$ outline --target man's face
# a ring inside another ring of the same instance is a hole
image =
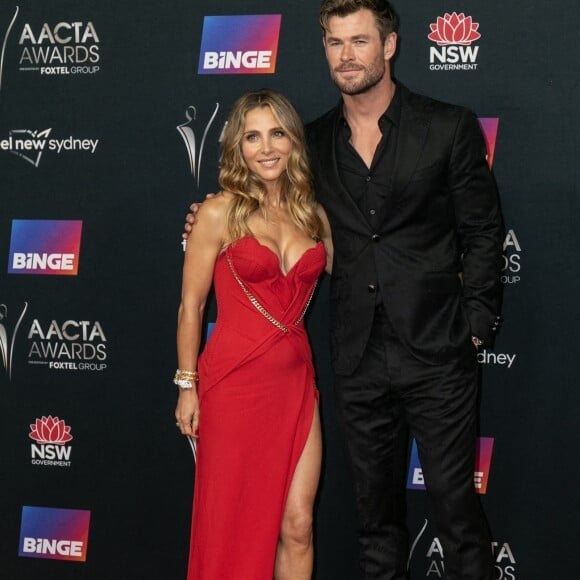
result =
[[[352,95],[360,94],[368,91],[379,83],[386,75],[390,76],[390,68],[388,62],[393,55],[396,47],[396,33],[391,33],[383,44],[372,12],[367,9],[363,9],[344,17],[334,16],[329,19],[327,25],[328,29],[325,33],[324,40],[325,51],[332,79],[343,94]]]

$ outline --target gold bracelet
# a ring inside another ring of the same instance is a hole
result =
[[[199,382],[199,374],[197,370],[192,371],[186,370],[177,369],[175,375],[174,380],[191,380],[195,382]]]
[[[199,382],[199,375],[198,371],[189,371],[185,370],[177,369],[173,381],[173,383],[183,389],[189,389],[193,388],[193,384]]]

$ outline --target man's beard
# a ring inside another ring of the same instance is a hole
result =
[[[364,70],[364,76],[356,80],[344,80],[340,75],[340,68],[330,71],[332,79],[335,84],[343,94],[352,95],[362,94],[378,84],[384,76],[386,71],[383,60],[381,60],[367,67],[356,65],[358,70]]]

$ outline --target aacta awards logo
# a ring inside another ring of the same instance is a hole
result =
[[[445,557],[442,545],[438,537],[429,534],[429,522],[426,518],[424,523],[415,537],[411,547],[408,566],[413,571],[413,578],[423,577],[433,579],[440,579],[445,578]],[[491,541],[491,547],[494,560],[495,574],[494,579],[499,580],[516,580],[516,559],[509,543],[505,542]]]
[[[4,371],[11,381],[14,349],[17,336],[28,307],[26,302],[21,309],[15,309],[9,308],[7,304],[0,304],[0,358]]]
[[[514,230],[515,229],[509,229],[504,240],[503,249],[504,252],[503,257],[504,262],[503,267],[503,272],[501,278],[501,282],[506,285],[513,285],[518,284],[521,280],[521,260],[522,248]]]
[[[427,35],[429,40],[433,41],[437,46],[430,46],[430,70],[477,70],[477,58],[480,46],[472,46],[472,43],[480,39],[482,35],[478,32],[479,23],[473,21],[473,18],[462,13],[453,12],[452,14],[446,13],[443,17],[439,16],[435,22],[430,24],[431,33]]]
[[[94,74],[100,71],[100,40],[94,25],[91,21],[85,22],[79,21],[63,22],[53,23],[44,23],[39,26],[29,23],[25,23],[21,31],[18,43],[21,50],[18,63],[20,71],[27,71],[36,72],[42,75],[73,75]]]
[[[30,426],[29,438],[36,442],[31,444],[31,465],[42,466],[68,467],[72,464],[70,460],[71,454],[71,446],[67,444],[74,438],[71,434],[71,427],[67,425],[64,420],[49,415],[38,418]]]
[[[43,365],[52,370],[59,371],[90,371],[99,372],[107,369],[107,339],[100,321],[78,320],[68,320],[61,322],[54,320],[45,323],[35,318],[28,332],[27,338],[30,342],[28,353],[28,364]]]
[[[65,560],[85,563],[87,556],[88,541],[91,511],[87,510],[23,506],[22,511],[19,547],[18,555],[22,557]]]
[[[42,130],[18,129],[9,130],[7,138],[0,139],[0,150],[9,152],[21,158],[35,167],[39,166],[43,153],[50,152],[60,155],[64,153],[80,151],[94,154],[99,143],[99,139],[78,138],[71,136],[60,138],[49,138],[52,130],[52,128]]]

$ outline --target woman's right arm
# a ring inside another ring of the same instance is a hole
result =
[[[199,353],[203,315],[208,294],[211,287],[215,262],[224,244],[225,234],[225,218],[228,202],[224,196],[220,196],[213,200],[208,200],[198,212],[196,226],[190,235],[184,258],[181,301],[178,312],[177,345],[178,368],[187,371],[197,371],[197,361]],[[181,431],[185,435],[196,436],[199,419],[199,404],[195,382],[192,389],[180,389],[175,415]]]

